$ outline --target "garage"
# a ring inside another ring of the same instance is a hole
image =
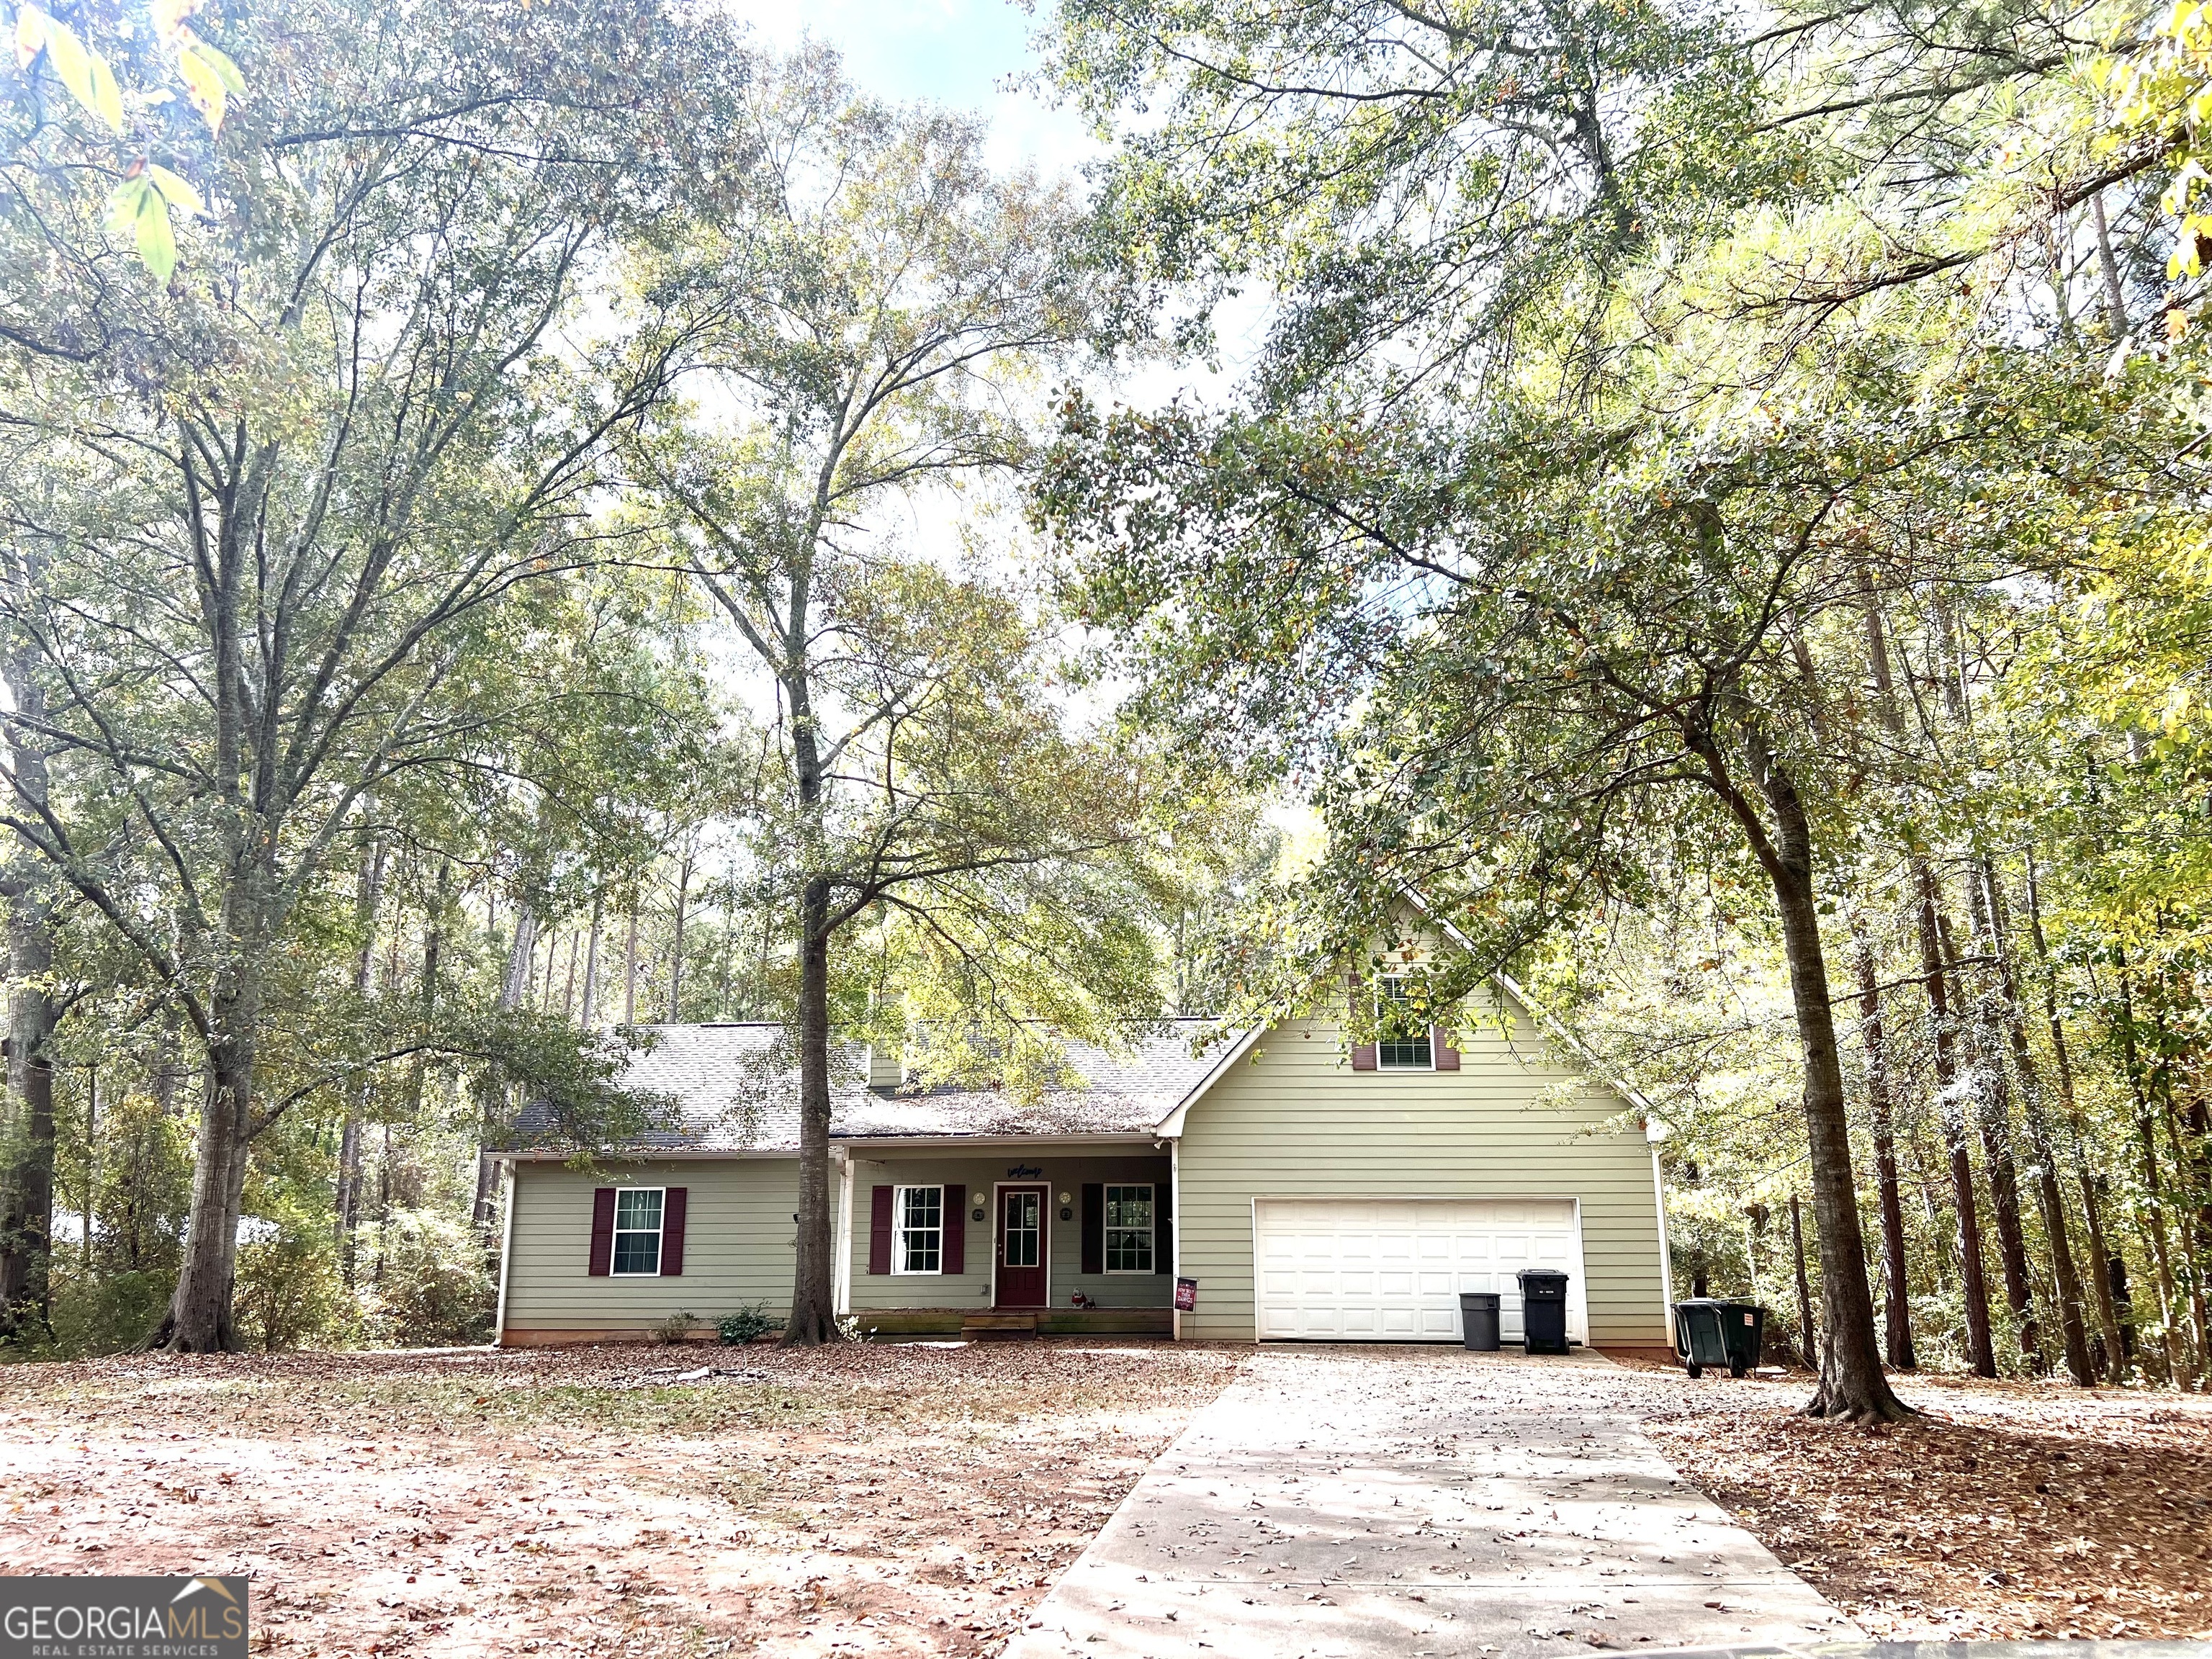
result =
[[[1516,1272],[1522,1267],[1555,1268],[1569,1274],[1568,1332],[1572,1341],[1588,1341],[1584,1275],[1577,1201],[1572,1199],[1455,1200],[1255,1199],[1255,1202],[1257,1321],[1261,1339],[1374,1341],[1456,1341],[1462,1337],[1457,1297],[1462,1290],[1499,1292],[1503,1339],[1517,1343],[1522,1334]]]

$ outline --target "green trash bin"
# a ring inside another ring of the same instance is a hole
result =
[[[1764,1306],[1746,1301],[1705,1297],[1680,1301],[1674,1305],[1675,1346],[1689,1376],[1699,1377],[1706,1365],[1725,1365],[1732,1377],[1743,1377],[1758,1361],[1762,1350]]]

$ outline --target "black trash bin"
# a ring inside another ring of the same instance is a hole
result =
[[[1464,1346],[1468,1350],[1495,1352],[1500,1349],[1500,1297],[1498,1292],[1466,1291],[1459,1294]]]
[[[1522,1269],[1517,1273],[1522,1297],[1525,1352],[1566,1355],[1569,1352],[1565,1320],[1567,1274],[1555,1270]]]
[[[1684,1300],[1674,1304],[1675,1345],[1688,1376],[1698,1378],[1706,1365],[1725,1365],[1733,1377],[1743,1377],[1758,1362],[1762,1348],[1765,1309],[1759,1304],[1747,1301],[1707,1297]]]

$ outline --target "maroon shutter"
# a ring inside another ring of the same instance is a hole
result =
[[[1378,1068],[1378,1053],[1376,1042],[1370,1042],[1353,1044],[1351,1049],[1351,1067],[1356,1071],[1373,1071]],[[1355,1022],[1363,1017],[1360,1005],[1361,981],[1358,974],[1347,975],[1348,998],[1352,1017]]]
[[[1446,1042],[1446,1027],[1436,1026],[1430,1030],[1434,1066],[1438,1072],[1455,1072],[1461,1068],[1460,1051]]]
[[[1155,1273],[1164,1274],[1173,1272],[1172,1192],[1171,1182],[1163,1182],[1153,1186],[1155,1224]]]
[[[1104,1271],[1104,1188],[1103,1183],[1084,1183],[1081,1188],[1081,1272],[1085,1274],[1102,1274]]]
[[[588,1261],[588,1273],[592,1276],[607,1276],[611,1273],[616,1205],[616,1189],[609,1187],[595,1188]]]
[[[887,1275],[891,1272],[894,1188],[888,1185],[878,1185],[872,1188],[872,1196],[868,1273],[872,1275]]]
[[[963,1184],[946,1184],[943,1188],[941,1269],[945,1275],[964,1274],[964,1232],[966,1223],[966,1189]]]
[[[662,1277],[681,1276],[683,1270],[685,1224],[688,1205],[688,1188],[671,1187],[665,1189],[659,1272]]]

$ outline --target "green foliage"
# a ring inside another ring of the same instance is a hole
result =
[[[471,1346],[489,1340],[496,1295],[490,1261],[481,1237],[451,1213],[430,1209],[397,1210],[384,1224],[373,1281],[362,1313],[361,1339],[369,1346],[405,1348]]]
[[[780,1328],[782,1322],[768,1312],[764,1304],[755,1303],[721,1317],[717,1322],[718,1339],[726,1346],[744,1346]]]
[[[251,1345],[269,1352],[291,1349],[329,1333],[338,1315],[342,1293],[333,1247],[326,1233],[304,1216],[288,1215],[274,1224],[274,1237],[243,1242],[239,1251],[236,1316],[243,1335]]]

